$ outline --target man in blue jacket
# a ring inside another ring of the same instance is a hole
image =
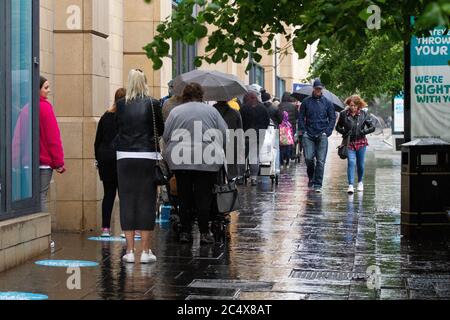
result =
[[[314,83],[314,89],[312,97],[309,97],[303,101],[299,117],[299,130],[304,134],[303,139],[303,143],[309,179],[308,187],[313,188],[318,193],[322,193],[323,178],[326,160],[328,152],[328,138],[332,135],[337,119],[333,103],[323,96],[323,85],[318,78]]]

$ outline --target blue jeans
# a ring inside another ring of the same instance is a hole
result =
[[[292,159],[293,146],[280,146],[280,157],[281,165],[289,165],[290,163],[291,157]]]
[[[303,145],[309,181],[315,188],[321,188],[323,184],[323,179],[326,161],[328,153],[328,138],[325,134],[317,137],[313,137],[307,134],[303,135]]]
[[[352,150],[348,149],[348,177],[349,185],[354,185],[355,177],[355,167],[357,167],[358,175],[358,183],[364,182],[363,181],[365,169],[365,157],[367,149],[367,147],[364,147],[357,151]]]

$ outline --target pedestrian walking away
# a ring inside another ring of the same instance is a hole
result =
[[[262,95],[262,99],[263,103],[266,108],[270,118],[275,126],[275,128],[278,128],[281,123],[282,123],[283,119],[282,111],[281,113],[278,108],[273,105],[271,95],[264,90],[263,89]]]
[[[135,263],[135,251],[134,247],[136,231],[141,231],[142,241],[142,251],[140,262],[145,263],[155,262],[156,258],[151,249],[151,237],[156,223],[156,205],[157,187],[154,176],[156,163],[161,157],[154,132],[161,136],[164,132],[164,124],[159,101],[150,97],[146,75],[140,69],[132,69],[129,74],[126,97],[118,101],[116,114],[118,133],[116,141],[117,157],[117,169],[120,206],[120,217],[122,229],[125,233],[127,244],[127,252],[123,259],[127,263]]]
[[[117,102],[126,97],[126,90],[123,88],[119,88],[115,94],[115,101],[113,105],[101,118],[98,125],[95,142],[94,144],[96,164],[100,178],[103,184],[104,192],[104,197],[102,203],[102,232],[101,237],[111,237],[111,219],[113,208],[117,193],[118,186],[117,173],[117,162],[116,149],[114,145],[114,141],[118,133],[116,122],[116,118]]]
[[[186,86],[183,93],[183,104],[172,111],[166,123],[166,129],[163,137],[166,148],[164,154],[171,170],[175,175],[177,183],[177,189],[180,207],[181,231],[179,238],[180,243],[189,243],[193,240],[192,233],[192,226],[195,214],[197,214],[201,245],[209,245],[215,243],[209,224],[213,211],[214,199],[213,190],[218,181],[218,174],[225,162],[226,133],[228,128],[220,113],[213,107],[203,102],[204,92],[201,86],[195,82]],[[201,123],[201,132],[204,136],[201,141],[194,140],[196,128]],[[215,154],[214,159],[207,159],[206,150]],[[206,133],[214,132],[221,136],[213,139]],[[193,161],[201,156],[201,161]]]
[[[336,122],[336,116],[334,104],[322,95],[322,91],[324,87],[318,78],[314,83],[314,88],[313,95],[307,98],[303,101],[299,116],[298,129],[304,133],[303,140],[303,144],[309,180],[308,187],[313,188],[318,193],[322,193],[324,171],[328,152],[328,138],[332,135]]]
[[[283,121],[280,126],[279,131],[280,129],[280,150],[281,156],[280,158],[281,164],[285,169],[289,169],[290,162],[292,154],[294,143],[294,135],[292,126],[289,120],[289,116],[286,110],[283,114]]]
[[[226,151],[232,151],[231,154],[226,153],[227,159],[228,177],[231,179],[237,178],[241,178],[244,173],[245,153],[245,146],[243,142],[243,136],[241,137],[238,135],[244,132],[242,131],[243,127],[242,120],[240,113],[234,109],[225,101],[220,101],[214,106],[221,115],[227,125],[230,132],[230,136],[234,137],[234,141],[227,141],[233,146],[233,150],[226,149]]]
[[[244,106],[240,111],[242,118],[244,131],[246,134],[246,158],[249,163],[252,186],[256,186],[258,183],[258,178],[260,166],[259,161],[259,154],[262,142],[264,144],[265,132],[270,124],[270,117],[264,105],[259,102],[258,96],[255,92],[251,91],[244,96]],[[250,131],[256,132],[256,144],[253,140],[251,144],[248,137],[251,137]]]
[[[348,180],[349,186],[347,192],[351,194],[355,193],[354,182],[355,184],[355,167],[357,168],[358,176],[358,181],[357,192],[364,192],[364,184],[363,182],[365,170],[365,157],[367,149],[369,145],[366,135],[375,132],[375,127],[372,118],[366,109],[368,105],[360,96],[355,95],[348,98],[345,103],[349,107],[340,113],[339,120],[336,127],[336,131],[343,135],[344,143],[348,143]]]

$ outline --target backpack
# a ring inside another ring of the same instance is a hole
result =
[[[288,126],[285,126],[282,124],[279,129],[280,133],[280,145],[283,146],[290,146],[294,145],[294,137],[292,128]]]

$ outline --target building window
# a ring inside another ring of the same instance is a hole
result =
[[[38,22],[39,8],[39,2],[26,0],[8,0],[0,9],[0,19],[5,22],[2,26],[1,35],[2,41],[5,45],[0,48],[1,70],[0,103],[0,117],[1,123],[0,140],[0,164],[0,181],[1,185],[0,194],[1,203],[0,210],[0,220],[18,215],[37,212],[39,208],[39,126],[38,122],[39,90],[39,73],[37,53],[39,52],[39,26]]]
[[[197,43],[191,45],[187,44],[182,41],[172,41],[172,77],[173,79],[180,75],[191,71],[196,69],[194,62],[197,55]],[[183,0],[172,0],[172,9],[176,10],[178,4]],[[196,16],[198,8],[196,6],[194,9],[193,15]]]
[[[261,66],[255,63],[252,63],[252,66],[250,70],[249,76],[250,84],[257,84],[264,88],[265,88],[265,69]]]
[[[189,45],[181,41],[174,41],[172,48],[172,64],[173,68],[172,71],[173,79],[180,75],[191,71],[196,68],[194,64],[195,58],[197,54],[197,45]]]
[[[276,76],[276,95],[278,98],[282,98],[283,95],[286,91],[286,81],[278,76]]]
[[[11,69],[11,104],[12,112],[11,121],[12,151],[11,155],[12,171],[12,182],[11,189],[13,202],[32,198],[33,151],[32,140],[32,130],[33,108],[31,108],[32,102],[32,82],[33,78],[32,53],[32,2],[27,0],[16,0],[11,2],[11,53],[10,57]]]

